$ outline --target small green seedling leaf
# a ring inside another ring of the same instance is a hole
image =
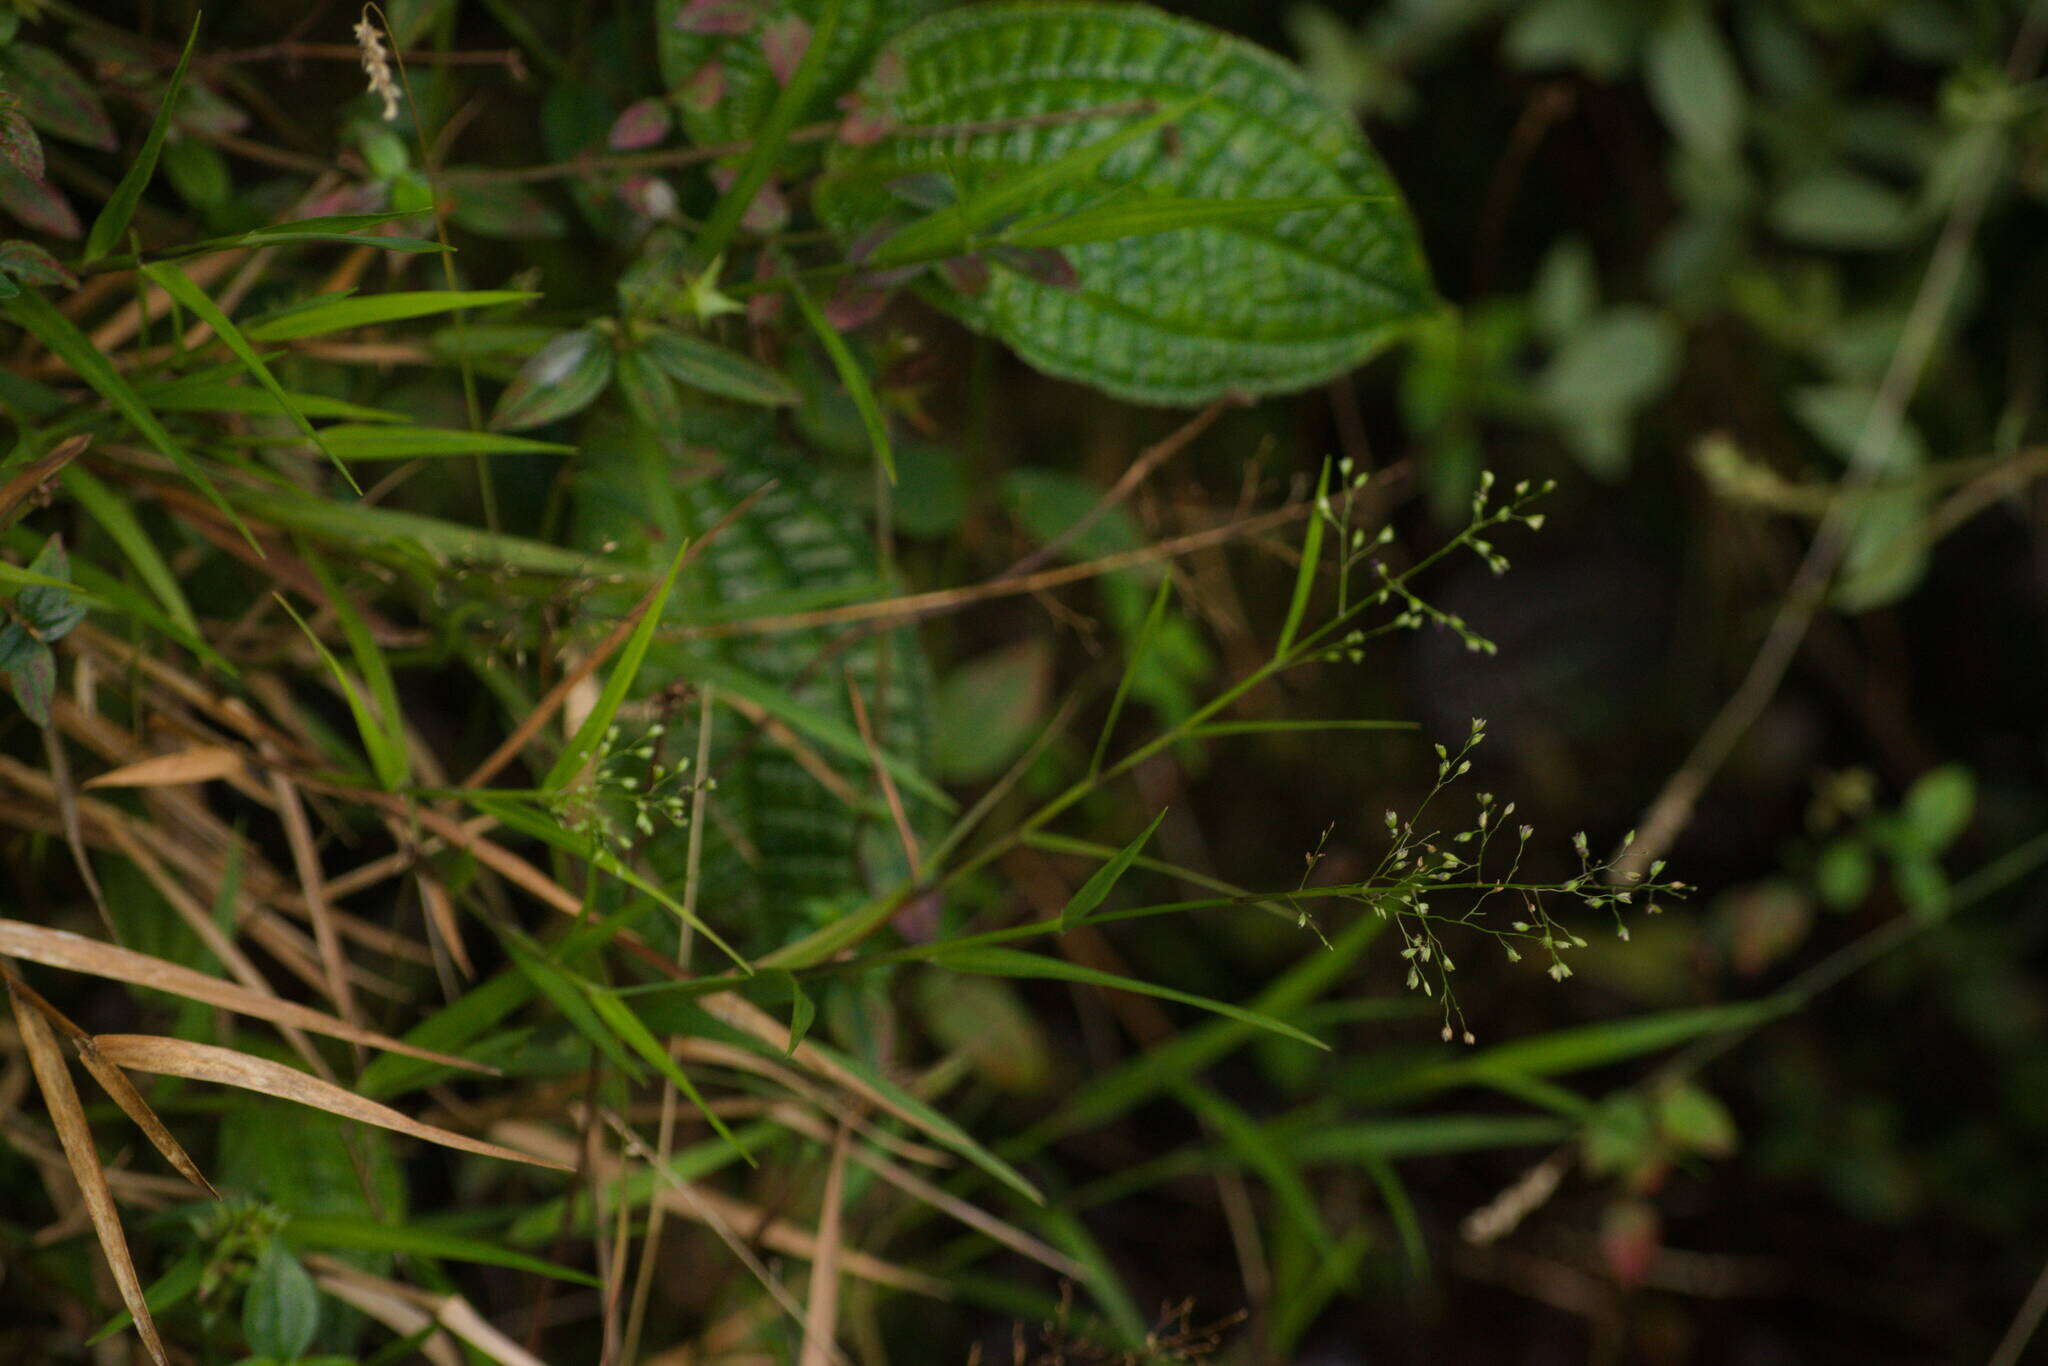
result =
[[[281,1239],[274,1238],[263,1246],[245,1294],[242,1322],[244,1336],[254,1352],[288,1362],[302,1356],[318,1331],[321,1313],[321,1296],[311,1277]]]

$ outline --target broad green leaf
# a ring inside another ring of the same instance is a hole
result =
[[[1164,807],[1144,830],[1093,873],[1062,909],[1058,918],[1061,931],[1066,931],[1085,922],[1088,916],[1100,906],[1117,883],[1138,857],[1165,815]]]
[[[669,328],[649,328],[636,352],[683,386],[746,403],[771,406],[794,405],[801,396],[785,377],[746,357],[711,342]]]
[[[1035,636],[959,664],[941,679],[933,697],[932,763],[935,774],[954,784],[983,783],[995,777],[1026,747],[1045,719],[1052,683],[1052,655],[1046,640]]]
[[[1113,154],[1156,134],[1185,115],[1205,97],[1197,95],[1126,120],[1112,132],[993,178],[944,204],[888,237],[868,256],[868,265],[884,267],[933,258],[967,249],[984,230],[998,226],[1076,186],[1089,184]],[[1074,213],[1101,212],[1105,206],[1092,202]],[[1057,212],[1046,216],[1054,221],[1069,216]]]
[[[989,186],[1114,136],[1152,113],[1196,102],[1173,125],[1115,149],[1092,176],[1063,184],[1018,212],[1036,218],[1084,210],[1113,192],[1215,202],[1292,199],[1347,201],[1336,207],[1180,227],[1130,238],[1078,244],[1066,252],[1079,280],[1070,290],[996,262],[984,292],[966,297],[933,280],[924,286],[940,305],[1006,342],[1036,367],[1142,402],[1188,404],[1223,396],[1300,389],[1353,367],[1435,306],[1414,228],[1384,168],[1349,118],[1322,103],[1295,69],[1243,40],[1141,6],[995,3],[958,9],[918,24],[890,44],[886,79],[872,77],[859,96],[895,123],[934,131],[892,136],[871,146],[834,148],[816,198],[827,222],[849,240],[892,221],[902,208],[889,187],[905,176],[935,172],[949,176],[965,202]],[[1060,112],[1094,116],[954,135],[939,128]]]
[[[329,300],[313,300],[255,319],[243,331],[254,341],[277,342],[326,335],[338,331],[442,314],[464,309],[489,307],[537,298],[537,293],[518,290],[452,290],[397,292]]]
[[[1706,156],[1723,160],[1734,156],[1742,134],[1745,96],[1740,74],[1709,9],[1705,4],[1686,4],[1678,7],[1651,33],[1644,56],[1646,87],[1662,118],[1684,144]]]
[[[195,15],[188,37],[143,144],[91,227],[81,258],[88,263],[105,254],[123,240],[136,207],[155,170],[199,32],[199,17]]]
[[[997,947],[986,947],[939,952],[930,959],[935,965],[954,971],[1007,978],[1060,980],[1137,993],[1188,1005],[1325,1050],[1327,1045],[1282,1020],[1252,1010],[1137,979],[1090,968],[1058,958]]]
[[[1771,203],[1769,216],[1772,227],[1783,237],[1803,245],[1833,249],[1882,250],[1898,246],[1910,232],[1914,220],[1911,207],[1900,193],[1874,178],[1833,167],[1814,172],[1787,185]]]
[[[1295,213],[1330,212],[1361,202],[1357,197],[1304,197],[1234,201],[1162,195],[1084,208],[1069,213],[1017,224],[996,234],[996,241],[1009,246],[1054,248],[1125,239],[1184,228],[1255,223]]]
[[[243,1335],[254,1352],[290,1361],[302,1355],[318,1333],[321,1310],[321,1296],[311,1277],[281,1239],[273,1238],[262,1247],[245,1293],[242,1320]]]
[[[1902,802],[1900,816],[1904,831],[1915,844],[1926,850],[1938,853],[1948,848],[1968,825],[1976,800],[1976,785],[1971,770],[1961,765],[1947,765],[1928,772],[1914,782]]]
[[[675,431],[682,425],[681,399],[671,378],[648,359],[643,349],[622,351],[617,358],[617,382],[630,410],[647,431],[659,435]]]
[[[537,351],[502,395],[489,423],[494,430],[514,430],[542,425],[572,415],[588,406],[609,383],[613,372],[613,352],[609,338],[595,329],[585,328],[561,334]]]

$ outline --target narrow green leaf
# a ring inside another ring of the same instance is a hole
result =
[[[694,245],[699,261],[710,262],[719,259],[757,193],[773,172],[795,122],[809,104],[823,74],[838,31],[846,0],[824,0],[798,64],[758,128],[754,129],[749,152],[707,220]]]
[[[1086,917],[1101,905],[1116,884],[1139,855],[1162,820],[1166,810],[1162,808],[1145,830],[1090,876],[1061,910],[1059,917],[1060,930],[1064,932],[1085,921]]]
[[[277,410],[275,398],[262,390],[213,373],[189,375],[170,381],[138,382],[135,387],[139,397],[157,412],[189,412],[273,415]],[[287,397],[294,408],[307,417],[366,422],[402,423],[403,415],[318,394],[288,391]],[[321,435],[331,442],[331,430]]]
[[[575,446],[525,438],[497,432],[391,425],[338,424],[322,429],[320,435],[328,450],[338,459],[374,461],[473,455],[519,454],[574,454]]]
[[[326,300],[313,300],[251,320],[244,333],[255,341],[277,342],[307,338],[355,328],[441,314],[464,309],[490,307],[540,297],[536,292],[519,290],[450,290],[442,291],[408,291]]]
[[[275,598],[312,644],[340,688],[353,718],[364,750],[381,785],[393,791],[403,783],[408,767],[402,739],[394,740],[368,699],[347,671],[307,623],[282,595]]]
[[[1292,646],[1312,595],[1325,529],[1325,521],[1322,510],[1327,495],[1330,467],[1326,460],[1319,477],[1314,503],[1309,514],[1309,524],[1305,533],[1301,559],[1288,610],[1273,656],[1276,661],[1285,658]]]
[[[721,1118],[712,1110],[689,1078],[647,1026],[617,994],[585,980],[580,983],[599,1017],[629,1047],[677,1087],[704,1116],[713,1129],[732,1146],[750,1166],[757,1165],[751,1153],[739,1144]]]
[[[678,548],[669,568],[653,592],[650,602],[617,656],[596,704],[564,747],[540,784],[545,792],[558,792],[575,777],[598,747],[624,701],[661,623],[667,602],[688,551],[687,544]]]
[[[846,1055],[814,1041],[808,1045],[837,1067],[847,1071],[888,1100],[890,1104],[936,1142],[963,1157],[1036,1204],[1045,1205],[1045,1197],[1036,1187],[1010,1165],[978,1143],[960,1126],[883,1076]]]
[[[1276,1141],[1270,1131],[1212,1088],[1192,1080],[1176,1087],[1176,1096],[1205,1122],[1271,1190],[1279,1209],[1310,1244],[1324,1257],[1338,1256],[1338,1246],[1323,1221],[1314,1196],[1285,1145]]]
[[[230,519],[255,548],[257,543],[232,507],[225,500],[208,477],[173,438],[104,355],[64,315],[38,294],[27,292],[0,303],[0,311],[28,331],[113,405],[144,438]]]
[[[857,409],[875,455],[891,484],[896,482],[895,466],[887,423],[868,377],[840,334],[830,323],[793,273],[787,277],[788,287],[806,322],[823,347]]]
[[[243,364],[259,385],[267,391],[305,437],[321,450],[356,493],[362,492],[349,469],[324,445],[320,434],[292,403],[288,394],[273,376],[265,363],[228,316],[174,263],[165,262],[144,265],[141,272],[208,326]]]
[[[393,791],[410,781],[410,756],[405,740],[403,716],[389,664],[347,591],[337,582],[323,560],[307,546],[300,550],[328,597],[329,604],[347,640],[357,668],[368,689],[380,726],[382,743],[369,751],[380,783],[388,791]]]
[[[74,462],[63,469],[59,476],[69,494],[110,536],[171,618],[196,637],[200,627],[173,573],[128,505],[91,474]]]
[[[143,145],[112,193],[90,229],[82,257],[83,262],[91,262],[103,255],[123,239],[141,196],[153,175],[169,127],[199,30],[199,17],[195,15],[190,33]]]
[[[416,1224],[392,1225],[343,1215],[295,1214],[282,1232],[289,1242],[300,1247],[395,1253],[452,1261],[500,1266],[587,1286],[597,1287],[602,1283],[590,1274],[515,1251],[496,1242],[444,1232]]]
[[[1252,1010],[1137,979],[1094,969],[1053,957],[997,947],[984,947],[937,953],[931,960],[935,965],[951,970],[998,977],[1060,980],[1137,993],[1194,1007],[1326,1050],[1328,1045],[1286,1022]]]
[[[1146,617],[1136,638],[1131,645],[1089,766],[1089,774],[1099,774],[1107,753],[1115,728],[1133,681],[1163,618],[1173,580],[1171,575],[1162,575]]]
[[[144,1302],[152,1315],[160,1315],[187,1299],[197,1290],[206,1267],[206,1258],[196,1251],[183,1256],[144,1291]],[[134,1322],[132,1315],[125,1309],[113,1316],[87,1339],[85,1345],[92,1346],[128,1329]]]

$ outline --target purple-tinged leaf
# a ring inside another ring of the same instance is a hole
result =
[[[24,226],[62,239],[75,240],[83,234],[82,225],[64,195],[46,182],[30,179],[9,166],[0,166],[0,207]]]
[[[752,0],[688,0],[677,9],[673,24],[677,30],[704,36],[732,36],[751,32],[763,19],[761,7]]]
[[[798,16],[791,14],[778,19],[764,30],[761,40],[763,55],[778,85],[788,85],[809,46],[812,35],[811,25]]]
[[[22,710],[37,726],[51,725],[50,709],[55,695],[56,675],[55,656],[47,646],[37,642],[27,655],[10,673],[15,697]]]
[[[616,119],[608,136],[608,145],[615,151],[643,150],[658,145],[667,137],[673,124],[670,106],[663,99],[645,98],[630,104]]]
[[[44,154],[39,137],[17,107],[0,110],[0,161],[32,180],[42,180],[45,171]]]
[[[113,150],[117,145],[116,134],[97,92],[57,54],[36,44],[16,43],[0,50],[0,83],[20,100],[21,111],[31,123],[50,135],[103,150]]]

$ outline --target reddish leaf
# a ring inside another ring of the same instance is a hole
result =
[[[75,240],[83,234],[81,224],[64,195],[46,182],[29,179],[9,166],[0,166],[0,207],[24,226],[62,239]]]
[[[672,118],[669,105],[659,98],[646,98],[629,105],[619,116],[610,130],[608,144],[614,150],[624,151],[650,148],[662,142],[671,130]]]
[[[775,21],[762,34],[761,43],[764,57],[778,84],[787,86],[810,43],[812,30],[808,23],[796,15],[787,15]]]
[[[0,110],[0,161],[32,180],[42,180],[44,173],[44,155],[40,140],[33,128],[16,108]]]
[[[16,43],[0,50],[0,82],[20,100],[21,111],[33,125],[54,136],[107,151],[118,146],[115,132],[97,92],[56,53],[32,43]]]

